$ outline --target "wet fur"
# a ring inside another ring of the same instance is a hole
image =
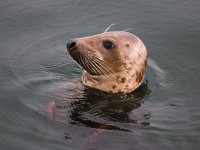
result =
[[[110,27],[108,27],[104,33],[99,34],[91,36],[73,39],[76,41],[77,45],[75,48],[68,50],[73,59],[79,63],[84,69],[83,74],[81,78],[82,82],[87,86],[111,93],[116,93],[120,92],[129,93],[133,91],[140,86],[142,82],[147,62],[147,51],[145,46],[141,40],[136,36],[126,31],[122,31],[106,32]],[[112,40],[114,44],[113,48],[109,50],[105,49],[102,44],[102,41],[107,39]]]

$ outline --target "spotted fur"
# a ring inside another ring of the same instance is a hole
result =
[[[122,31],[116,31],[112,32],[107,32],[91,36],[73,39],[76,41],[77,45],[74,49],[68,49],[69,52],[73,59],[83,67],[85,71],[83,72],[82,79],[83,84],[97,89],[111,93],[124,92],[128,93],[133,91],[140,85],[142,81],[144,76],[144,72],[147,64],[147,51],[145,46],[141,40],[136,36],[128,32]],[[109,40],[113,42],[113,47],[109,50],[104,47],[102,43],[105,40]]]

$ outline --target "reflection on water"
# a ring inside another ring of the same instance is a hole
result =
[[[148,61],[148,66],[152,69],[153,69],[154,72],[156,76],[158,84],[159,84],[164,87],[168,86],[167,85],[166,80],[166,73],[163,69],[162,70],[159,66],[153,59],[149,58]]]
[[[109,94],[99,91],[93,89],[87,88],[84,91],[84,96],[82,100],[72,103],[71,106],[73,109],[71,112],[70,118],[72,119],[72,124],[81,124],[88,127],[101,129],[114,130],[131,131],[128,129],[124,129],[120,127],[114,125],[115,122],[122,123],[131,123],[145,125],[149,125],[149,120],[138,120],[130,119],[128,113],[133,110],[139,108],[143,102],[143,98],[147,96],[150,92],[148,88],[148,84],[147,83],[143,83],[139,89],[138,89],[134,92],[130,94]],[[144,117],[148,115],[149,114],[145,114]],[[98,121],[97,117],[100,117]],[[95,121],[94,117],[95,119],[96,117],[97,121]]]
[[[148,1],[129,1],[113,0],[105,2],[89,0],[85,1],[81,0],[76,1],[68,0],[50,0],[38,1],[24,0],[16,1],[0,1],[0,110],[0,146],[2,150],[41,150],[108,149],[123,149],[127,150],[134,149],[161,149],[166,150],[171,149],[194,150],[200,147],[199,141],[200,137],[199,133],[200,117],[199,108],[200,104],[199,97],[199,81],[200,72],[199,68],[200,10],[199,1],[190,0],[186,1],[174,0],[162,1],[156,0]],[[101,32],[114,21],[117,25],[110,30],[118,30],[128,28],[133,28],[130,32],[134,33],[144,41],[149,53],[149,60],[146,73],[147,81],[136,92],[129,94],[109,94],[88,88],[73,81],[79,79],[82,71],[66,54],[66,41],[72,38],[93,35]],[[52,113],[48,113],[48,104],[52,104]],[[85,143],[85,139],[93,139]]]
[[[55,95],[50,99],[46,108],[49,125],[47,127],[48,131],[54,131],[60,129],[59,133],[65,131],[67,126],[76,126],[80,127],[93,128],[99,130],[124,131],[132,132],[132,128],[131,126],[135,125],[150,126],[150,119],[151,115],[149,111],[144,109],[141,107],[145,102],[145,98],[147,98],[151,91],[148,87],[148,82],[146,81],[135,91],[129,94],[120,93],[118,94],[112,94],[104,92],[94,89],[83,86],[80,81],[76,82],[69,82],[65,83],[56,90],[57,92],[54,91]],[[73,135],[69,135],[69,131],[66,131],[65,136],[66,140],[73,139]],[[84,140],[90,135],[83,137]],[[139,109],[143,111],[134,112]],[[135,112],[134,115],[130,113]]]

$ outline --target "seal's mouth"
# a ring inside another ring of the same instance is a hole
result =
[[[97,76],[98,75],[103,75],[111,73],[111,70],[105,65],[104,61],[100,59],[95,55],[90,52],[89,52],[86,50],[73,50],[73,52],[69,51],[70,56],[85,70],[90,74],[93,75]]]
[[[67,48],[70,55],[80,66],[90,74],[95,76],[102,75],[114,74],[115,72],[106,64],[104,60],[101,59],[93,53],[86,49],[80,49],[80,47],[77,41],[73,40],[69,40],[67,44]]]

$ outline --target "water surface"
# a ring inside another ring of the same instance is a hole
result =
[[[75,1],[69,0],[33,0],[10,0],[0,2],[0,126],[0,145],[3,150],[36,150],[96,149],[114,149],[147,149],[151,150],[160,149],[187,149],[200,149],[200,103],[199,99],[200,67],[200,49],[200,2],[192,0],[176,1],[169,0],[163,1],[154,0],[150,2],[138,0],[129,0],[125,1],[113,0],[108,2],[87,0],[88,1],[79,0]],[[112,23],[118,24],[110,30],[123,30],[131,27],[129,31],[140,37],[146,45],[150,57],[146,73],[147,81],[138,91],[130,95],[112,95],[82,87],[76,80],[80,77],[82,69],[76,65],[66,52],[65,42],[71,38],[96,34],[104,31]],[[46,105],[57,100],[57,113],[48,117]]]

